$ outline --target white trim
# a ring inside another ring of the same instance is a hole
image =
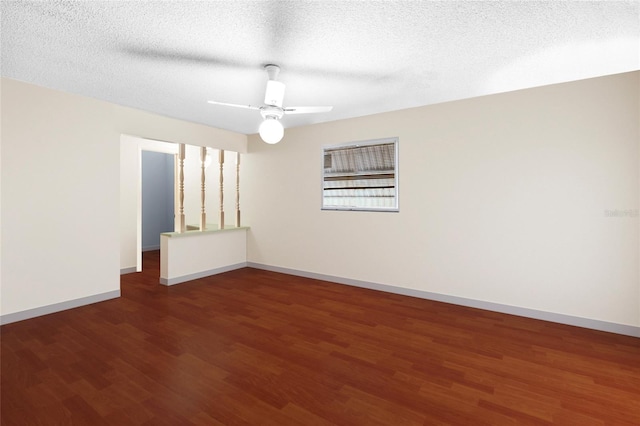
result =
[[[137,267],[136,266],[132,266],[134,267],[122,268],[120,270],[120,275],[121,275],[138,272],[137,271]]]
[[[152,245],[154,246],[150,246],[144,247],[142,248],[142,252],[152,251],[156,251],[160,250],[160,245]]]
[[[212,269],[200,272],[177,277],[169,278],[164,278],[160,277],[159,282],[160,284],[169,286],[210,276],[234,270],[243,268],[247,266],[247,262],[243,262],[235,264],[226,266]]]
[[[15,322],[29,319],[45,315],[96,303],[120,297],[121,293],[119,289],[113,291],[54,304],[26,310],[0,316],[0,325],[3,325]]]
[[[251,262],[247,262],[247,267],[315,279],[364,288],[436,301],[486,310],[568,325],[591,329],[636,337],[640,337],[640,327],[556,313],[543,311],[527,308],[465,298],[413,289],[409,289],[382,284],[350,279],[274,266]]]

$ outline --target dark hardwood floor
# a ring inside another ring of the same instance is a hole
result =
[[[171,287],[158,285],[159,253],[144,253],[145,272],[123,276],[121,298],[1,327],[1,425],[314,425],[525,425],[640,425],[640,339],[550,323],[247,268]]]

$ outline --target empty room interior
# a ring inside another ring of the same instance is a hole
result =
[[[5,1],[1,2],[0,297],[1,380],[1,425],[62,424],[93,425],[640,425],[640,1],[555,2],[459,1],[248,1],[67,2]]]

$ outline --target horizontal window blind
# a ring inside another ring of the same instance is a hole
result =
[[[397,207],[396,150],[396,140],[377,143],[361,144],[324,149],[323,204],[323,208],[362,209],[393,209]]]

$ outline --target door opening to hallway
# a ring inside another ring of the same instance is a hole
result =
[[[142,150],[141,191],[142,204],[141,208],[142,218],[142,252],[160,250],[160,234],[164,232],[174,232],[174,219],[175,205],[174,198],[175,188],[174,179],[175,175],[174,166],[176,157],[172,154]]]

